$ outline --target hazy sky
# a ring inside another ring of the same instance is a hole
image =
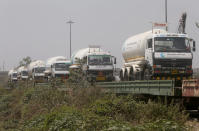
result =
[[[91,44],[100,45],[104,49],[111,52],[115,56],[117,57],[118,67],[120,67],[123,59],[121,53],[121,48],[123,43],[128,37],[151,29],[151,21],[164,21],[164,0],[0,0],[0,66],[1,68],[4,60],[7,68],[8,69],[17,66],[19,61],[25,56],[29,56],[35,59],[45,60],[50,57],[61,55],[69,57],[69,25],[66,24],[66,20],[72,19],[76,22],[72,27],[72,52],[80,48],[84,48]],[[177,32],[178,21],[182,13],[185,11],[187,12],[187,20],[186,31],[190,36],[196,40],[197,46],[199,46],[199,29],[195,27],[195,22],[199,20],[199,0],[168,0],[168,10],[169,32]],[[196,61],[198,59],[194,59],[195,65],[199,66]],[[197,50],[197,54],[199,54],[199,50]]]

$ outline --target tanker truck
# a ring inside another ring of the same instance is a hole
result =
[[[34,81],[34,83],[37,83],[44,82],[44,78],[45,64],[44,62],[40,60],[38,60],[31,62],[28,66],[28,71],[29,79]]]
[[[114,64],[116,64],[116,58],[112,56],[111,55],[109,52],[106,52],[102,50],[99,46],[89,46],[89,48],[80,49],[73,54],[71,60],[72,58],[72,66],[70,66],[71,70],[75,69],[76,68],[81,68],[86,76],[88,81],[113,81],[114,79],[114,74],[113,76],[114,70]],[[82,61],[82,67],[81,66],[80,61]],[[114,61],[113,59],[114,58]]]
[[[124,63],[122,68],[120,72],[120,79],[125,81],[132,80],[147,80],[152,79],[157,80],[172,79],[181,82],[182,79],[188,79],[192,77],[193,71],[192,66],[193,54],[192,52],[196,49],[195,45],[195,41],[193,39],[189,38],[187,34],[168,33],[168,32],[162,29],[153,29],[153,30],[133,36],[126,40],[122,47],[122,54],[124,59]]]
[[[8,74],[8,80],[11,82],[17,82],[18,78],[17,80],[17,71],[13,69],[9,71]]]
[[[66,59],[64,56],[57,56],[55,57],[54,57],[47,59],[46,66],[45,76],[49,79],[52,78],[59,78],[66,79],[68,78],[70,73],[69,70],[69,66],[71,65],[71,61]]]
[[[17,76],[19,80],[27,80],[28,78],[28,69],[24,66],[22,66],[18,68],[17,71]]]

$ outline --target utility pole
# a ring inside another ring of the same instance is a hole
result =
[[[71,27],[73,23],[76,23],[71,20],[70,20],[67,22],[70,26],[70,59],[71,57],[71,33],[72,35]]]
[[[5,71],[5,61],[3,61],[3,71]]]
[[[165,0],[165,23],[167,24],[166,27],[166,31],[168,31],[168,25],[167,21],[168,23],[167,18],[167,0]]]

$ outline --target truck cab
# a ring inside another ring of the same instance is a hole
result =
[[[73,54],[71,60],[72,60],[72,64],[70,67],[71,70],[81,69],[89,82],[100,81],[113,81],[115,77],[114,76],[114,64],[116,64],[116,58],[114,57],[108,52],[103,51],[100,47],[101,46],[93,45],[92,45],[88,47],[90,48],[84,48],[77,51]]]
[[[113,58],[109,53],[99,52],[97,53],[89,53],[87,57],[84,58],[88,60],[87,61],[83,68],[84,68],[84,72],[85,70],[89,81],[93,80],[96,81],[110,81],[114,80],[113,71],[114,73],[114,62]]]
[[[28,80],[28,69],[24,66],[22,66],[18,68],[17,71],[18,75],[17,73],[18,80]]]
[[[10,78],[11,82],[16,82],[18,80],[17,76],[17,72],[15,71],[11,73]]]
[[[69,66],[71,65],[71,61],[69,60],[66,60],[62,61],[55,61],[51,66],[51,75],[53,78],[57,78],[68,79],[69,77],[70,72],[69,71]]]
[[[22,70],[21,72],[20,70],[19,77],[21,80],[27,80],[28,78],[28,71],[26,70]]]
[[[152,79],[170,79],[181,80],[186,79],[191,77],[193,73],[192,65],[193,55],[192,51],[195,51],[195,41],[189,38],[186,34],[166,33],[164,34],[153,34],[152,38],[147,39],[147,42],[145,54],[145,59],[147,62],[147,70],[144,71],[146,77],[149,74],[151,74]]]
[[[35,82],[44,82],[44,75],[45,67],[41,66],[35,66],[32,70],[32,77]]]
[[[195,41],[193,39],[189,38],[187,34],[177,33],[169,33],[165,30],[161,29],[152,29],[152,30],[132,36],[127,39],[124,43],[122,47],[122,53],[124,60],[123,66],[120,71],[120,79],[124,81],[135,80],[152,80],[150,79],[157,80],[175,80],[175,82],[181,84],[183,79],[189,79],[192,77],[193,71],[192,67],[193,53],[196,49],[195,45]]]

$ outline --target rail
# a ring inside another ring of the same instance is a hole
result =
[[[113,82],[102,82],[96,83],[96,86],[99,87],[103,88],[108,92],[120,94],[146,94],[151,95],[168,96],[173,96],[175,95],[174,86],[174,81],[172,80],[144,80],[140,81],[131,81]]]

